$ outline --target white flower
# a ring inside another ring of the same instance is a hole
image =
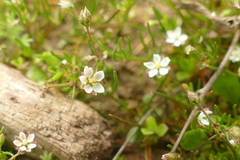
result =
[[[178,27],[174,30],[171,30],[166,32],[167,36],[168,36],[166,40],[167,43],[171,43],[175,46],[177,47],[184,43],[188,38],[188,35],[184,34],[182,34],[182,31],[180,27]]]
[[[87,66],[85,66],[84,71],[84,75],[79,77],[80,80],[82,84],[81,83],[81,88],[82,88],[88,93],[93,93],[93,95],[97,95],[97,93],[101,93],[105,92],[105,90],[103,86],[99,83],[104,77],[105,76],[103,71],[99,71],[95,73],[94,74],[93,69]]]
[[[36,135],[28,133],[26,134],[22,132],[20,132],[19,136],[16,136],[14,141],[13,142],[15,146],[16,144],[16,149],[19,150],[28,152],[32,152],[30,151],[37,146],[36,141],[33,141],[35,136]]]
[[[59,0],[61,1],[57,4],[59,5],[63,8],[66,9],[72,9],[74,7],[73,3],[69,0]]]
[[[203,114],[202,110],[198,117],[198,123],[202,126],[206,126],[204,125],[208,126],[209,125],[209,121],[204,113]],[[208,114],[208,115],[213,113],[211,112],[213,111],[211,111],[207,109],[207,110],[204,111]]]
[[[234,139],[230,139],[232,140],[229,140],[229,143],[233,146],[237,145],[236,144],[235,140]]]
[[[161,59],[160,55],[156,54],[153,54],[153,61],[148,62],[144,62],[143,65],[149,69],[150,69],[148,73],[149,75],[149,77],[153,77],[157,75],[160,79],[161,75],[166,75],[168,73],[169,69],[168,65],[170,61],[171,60],[167,57],[166,57],[162,59]]]
[[[240,61],[240,47],[239,46],[234,49],[229,57],[229,61],[230,60],[234,63]]]

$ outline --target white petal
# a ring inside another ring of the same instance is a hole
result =
[[[87,84],[88,80],[87,82],[87,77],[85,76],[80,76],[79,78],[82,84]]]
[[[167,36],[171,39],[174,39],[175,35],[175,32],[171,30],[166,32]]]
[[[153,69],[148,72],[149,76],[149,77],[153,77],[158,74],[158,69]]]
[[[167,57],[166,57],[163,59],[162,60],[160,64],[162,67],[166,67],[169,63],[171,60]]]
[[[93,86],[93,90],[98,93],[104,93],[105,91],[104,87],[99,83],[95,83]]]
[[[181,45],[181,42],[178,40],[174,42],[174,46],[178,47],[179,46]]]
[[[26,148],[25,152],[26,151],[27,152],[31,152],[31,149],[30,148]]]
[[[36,147],[38,145],[34,144],[28,144],[28,146],[27,144],[28,148],[32,149]]]
[[[103,71],[99,71],[95,73],[93,78],[97,81],[101,81],[105,76]]]
[[[35,136],[34,134],[30,134],[27,138],[27,142],[29,142],[29,143],[33,141]]]
[[[143,65],[149,69],[154,69],[156,67],[155,63],[151,62],[144,62]]]
[[[183,41],[182,42],[187,40],[188,39],[188,35],[184,34],[179,37],[179,41]]]
[[[161,75],[166,75],[168,73],[168,69],[166,68],[161,68],[160,67],[159,72]]]
[[[175,32],[175,36],[180,36],[182,31],[181,28],[182,27],[177,27],[174,32]]]
[[[166,41],[168,43],[174,43],[175,41],[175,39],[171,38],[167,38]]]
[[[13,141],[14,145],[18,146],[22,146],[22,142],[18,140],[15,140]]]
[[[20,149],[21,151],[25,151],[27,148],[25,146],[21,146]]]
[[[19,136],[20,140],[26,140],[26,135],[22,132],[20,132]]]
[[[91,78],[93,74],[93,69],[91,67],[85,66],[84,70],[84,74],[87,78]]]
[[[93,89],[90,85],[86,85],[85,84],[84,89],[87,93],[91,93],[93,90]]]
[[[153,54],[153,61],[155,64],[159,64],[161,60],[161,59],[160,55],[156,54]]]

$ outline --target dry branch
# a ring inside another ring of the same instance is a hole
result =
[[[22,131],[29,131],[35,134],[38,141],[38,147],[28,154],[35,159],[39,159],[39,155],[46,150],[53,153],[53,155],[61,160],[94,160],[98,158],[100,160],[108,154],[106,154],[110,147],[110,143],[107,139],[110,134],[108,130],[106,121],[93,110],[83,103],[79,101],[74,101],[71,111],[67,113],[63,111],[71,105],[71,100],[60,94],[56,95],[47,94],[46,98],[40,98],[39,96],[41,92],[36,83],[28,79],[18,71],[0,63],[0,89],[1,87],[0,96],[0,127],[5,125],[5,130],[7,142],[6,144],[13,147],[12,140],[13,142],[14,135],[18,135]]]

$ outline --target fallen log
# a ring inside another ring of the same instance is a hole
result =
[[[61,160],[93,160],[97,159],[100,160],[107,156],[110,146],[110,142],[108,138],[111,133],[108,129],[106,121],[96,112],[85,104],[79,101],[74,100],[71,111],[67,112],[64,110],[71,106],[71,99],[69,99],[60,94],[56,95],[46,94],[46,98],[40,98],[41,92],[36,82],[34,82],[28,79],[19,71],[0,63],[0,127],[5,126],[6,145],[13,147],[14,135],[18,135],[22,131],[28,131],[35,134],[35,140],[38,140],[38,146],[29,153],[27,155],[37,160],[44,151],[52,152],[54,156]]]

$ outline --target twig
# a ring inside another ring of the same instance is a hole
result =
[[[228,60],[230,55],[232,52],[238,40],[239,40],[240,30],[238,29],[235,34],[230,46],[224,58],[220,64],[217,70],[212,76],[207,83],[202,89],[198,90],[198,93],[200,93],[200,99],[202,100],[206,95],[215,81],[222,71]],[[171,152],[175,152],[183,136],[183,135],[188,127],[193,118],[197,112],[198,108],[199,107],[195,106],[189,116],[186,122],[177,139],[176,142],[173,147],[171,151]]]
[[[114,160],[116,160],[122,152],[127,145],[131,139],[135,134],[139,128],[140,127],[135,127],[125,141],[121,147],[115,155],[113,159]],[[146,113],[141,119],[138,123],[140,125],[144,124],[143,123],[156,108],[163,104],[163,102],[160,103],[153,107],[149,109]]]

